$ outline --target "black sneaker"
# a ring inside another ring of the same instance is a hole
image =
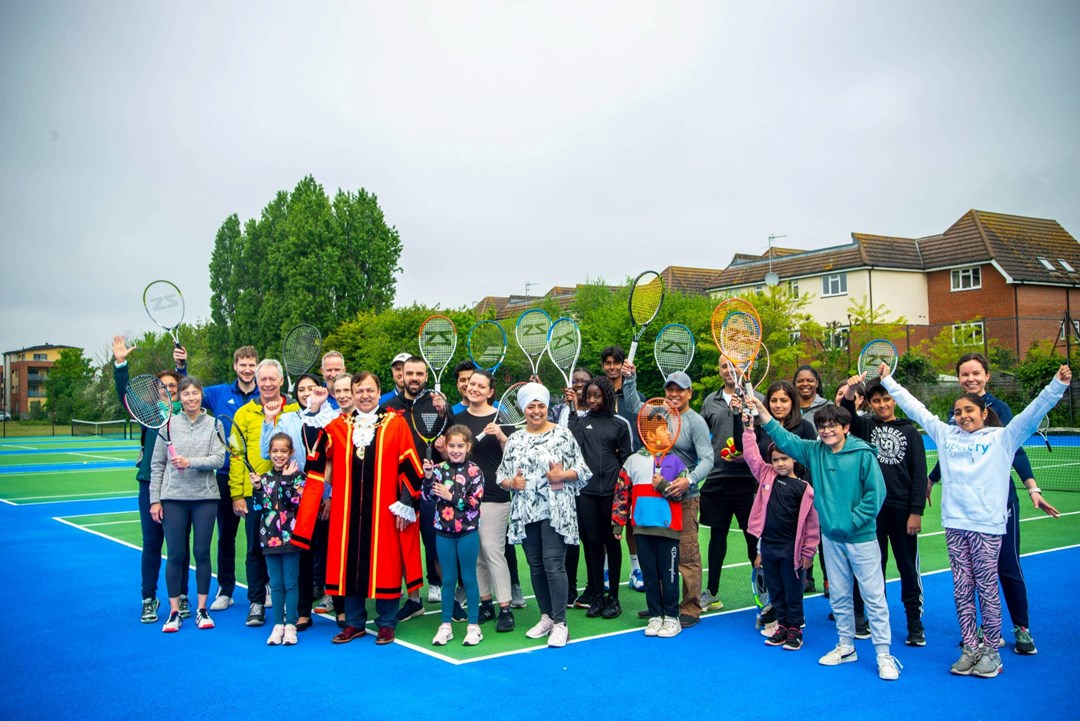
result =
[[[181,618],[186,620],[191,617],[191,612],[189,600],[186,594],[179,595],[178,610]]]
[[[485,601],[481,601],[478,613],[478,623],[485,623],[495,619],[496,615],[493,602],[492,600],[487,600]]]
[[[868,620],[865,616],[856,616],[855,621],[855,638],[858,639],[863,640],[871,638],[871,633]]]
[[[605,619],[614,619],[621,615],[622,611],[621,605],[618,599],[609,595],[602,611],[602,617]]]
[[[591,600],[585,614],[586,618],[598,618],[601,616],[608,601],[608,596],[601,596]]]
[[[158,612],[160,601],[156,598],[144,598],[142,602],[142,609],[141,622],[145,624],[157,622],[158,618]]]
[[[462,623],[468,621],[468,615],[466,611],[459,602],[455,598],[452,611],[452,621]]]
[[[813,578],[807,578],[804,583],[804,587],[803,590],[804,594],[812,594],[818,592]]]
[[[648,620],[652,618],[651,614],[648,609],[643,609],[645,610],[640,610],[637,614],[638,618],[641,619]]]
[[[256,627],[265,625],[265,612],[263,604],[255,603],[251,603],[249,607],[249,613],[245,622],[247,626]]]
[[[783,646],[784,650],[796,651],[801,648],[803,641],[801,629],[792,627],[787,630],[787,636]]]
[[[914,646],[921,647],[926,645],[925,632],[921,623],[913,623],[908,625],[908,633],[905,643],[909,646]]]
[[[509,607],[504,607],[499,609],[498,618],[496,624],[496,632],[502,633],[515,631],[515,619]]]
[[[397,614],[397,618],[398,622],[403,622],[424,614],[424,607],[422,603],[419,599],[408,598],[399,610]]]
[[[781,625],[777,625],[776,629],[772,636],[764,640],[765,645],[772,646],[781,646],[787,641],[788,635],[788,628]]]
[[[1037,650],[1030,632],[1027,628],[1018,625],[1013,628],[1015,638],[1014,653],[1022,655],[1033,655],[1037,654]]]
[[[579,595],[574,601],[572,605],[574,608],[583,609],[590,609],[593,605],[597,603],[597,599],[590,592],[586,591]]]

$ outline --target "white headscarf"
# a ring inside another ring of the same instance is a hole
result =
[[[539,383],[531,382],[521,387],[517,394],[517,402],[519,407],[523,410],[531,403],[538,400],[542,402],[545,406],[549,406],[550,400],[550,393],[546,387]]]

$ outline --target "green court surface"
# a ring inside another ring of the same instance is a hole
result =
[[[530,596],[528,608],[514,611],[517,624],[515,633],[495,634],[493,623],[484,624],[484,642],[476,647],[466,648],[460,645],[466,624],[454,624],[455,640],[445,647],[433,647],[430,642],[440,622],[439,605],[426,604],[426,615],[398,625],[397,640],[415,650],[454,663],[466,663],[545,647],[545,640],[530,641],[522,633],[539,619],[539,611]],[[1064,515],[1055,520],[1032,508],[1030,503],[1021,493],[1022,553],[1029,553],[1072,545],[1080,539],[1080,493],[1054,493],[1047,498]],[[645,623],[637,618],[637,611],[645,607],[644,595],[627,589],[624,584],[620,591],[623,613],[617,620],[587,619],[583,610],[567,610],[572,642],[621,633],[640,633]],[[728,557],[720,583],[720,596],[725,605],[724,611],[705,614],[734,612],[751,608],[754,604],[749,584],[750,564],[742,555],[743,543],[740,530],[734,528],[729,535]],[[104,514],[66,516],[58,520],[138,549],[140,542],[140,530],[137,511]],[[948,559],[937,501],[939,489],[935,487],[934,504],[926,513],[920,541],[921,570],[924,574],[948,570]],[[519,548],[518,563],[522,584],[526,594],[532,593],[527,564]],[[237,537],[237,570],[240,581],[244,580],[243,560],[246,546],[242,531]],[[238,592],[236,605],[230,613],[242,614],[243,596]],[[701,530],[702,552],[707,547],[709,530],[705,526]],[[579,590],[583,589],[584,563],[580,564]],[[898,578],[890,561],[887,578]],[[629,563],[624,553],[624,576],[628,573]],[[808,629],[823,622],[810,618]],[[819,569],[814,572],[820,586],[821,573]],[[753,616],[747,613],[747,623],[753,623]],[[899,592],[890,587],[890,596]]]
[[[0,501],[15,505],[94,500],[109,498],[137,497],[138,489],[133,467],[115,469],[56,470],[9,473],[0,474]]]

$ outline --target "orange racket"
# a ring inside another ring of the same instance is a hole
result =
[[[674,446],[681,432],[681,415],[675,406],[665,398],[653,398],[646,401],[639,411],[637,418],[638,431],[645,447],[654,458],[656,470],[660,468],[663,458]]]

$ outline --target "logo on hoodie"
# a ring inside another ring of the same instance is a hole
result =
[[[906,456],[908,441],[902,432],[896,427],[889,425],[875,425],[871,434],[871,441],[877,448],[877,456],[880,463],[884,465],[898,465],[902,464]]]

